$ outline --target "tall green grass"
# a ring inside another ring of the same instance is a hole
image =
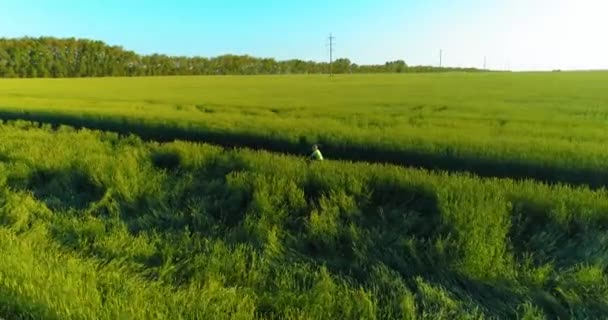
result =
[[[184,142],[161,143],[145,142],[134,136],[121,138],[117,134],[60,127],[55,130],[25,122],[0,125],[0,257],[0,315],[9,318],[105,319],[196,318],[289,319],[363,318],[368,319],[599,318],[608,311],[607,261],[608,194],[604,191],[505,179],[482,179],[466,174],[435,173],[386,165],[339,162],[309,163],[294,157],[241,149],[229,149]]]
[[[520,73],[388,75],[357,75],[341,76],[332,80],[318,76],[199,77],[79,79],[38,79],[0,80],[0,119],[21,119],[137,134],[143,137],[163,141],[181,139],[299,154],[305,154],[312,143],[320,143],[325,154],[331,159],[389,163],[452,171],[465,171],[488,177],[533,178],[541,181],[603,187],[608,179],[608,154],[603,144],[608,138],[605,128],[608,123],[608,91],[605,86],[608,72],[573,72],[569,73]]]

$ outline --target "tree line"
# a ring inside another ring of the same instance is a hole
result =
[[[44,37],[36,38],[24,37],[26,38],[0,38],[0,77],[9,78],[32,78],[41,77],[48,78],[81,77],[132,76],[188,75],[232,75],[241,74],[245,75],[266,74],[320,74],[329,72],[329,64],[325,62],[306,61],[297,59],[280,61],[270,58],[260,58],[247,55],[233,55],[229,54],[211,58],[201,57],[170,56],[159,54],[141,55],[118,46],[110,46],[101,41],[85,39]],[[418,72],[470,71],[481,71],[473,68],[443,68],[428,66],[409,66],[402,60],[392,61],[377,65],[357,65],[346,58],[336,59],[332,65],[332,72],[339,74],[348,73],[395,73]]]

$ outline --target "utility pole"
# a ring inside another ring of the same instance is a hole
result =
[[[484,58],[483,69],[486,70],[486,56],[484,56]]]
[[[439,67],[442,67],[442,49],[440,49],[440,52],[439,59],[440,57],[439,62]]]
[[[330,77],[333,76],[332,72],[333,54],[333,48],[335,36],[334,38],[331,32],[330,34],[329,39],[329,71]]]

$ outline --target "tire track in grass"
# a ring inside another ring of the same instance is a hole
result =
[[[516,180],[529,179],[549,184],[566,184],[574,186],[587,186],[593,189],[608,187],[608,168],[568,167],[521,161],[513,159],[495,159],[475,157],[474,155],[458,154],[449,148],[444,152],[427,152],[411,149],[391,150],[377,146],[351,145],[340,145],[336,143],[315,141],[320,143],[325,157],[329,159],[356,162],[379,163],[450,172],[466,172],[480,177],[493,178],[508,178]],[[6,121],[24,120],[57,127],[63,125],[74,127],[113,132],[123,135],[135,135],[146,141],[168,142],[178,140],[207,143],[224,147],[239,147],[292,155],[306,156],[312,143],[302,136],[297,142],[287,138],[247,132],[233,132],[200,126],[196,127],[179,126],[179,124],[155,122],[139,118],[129,118],[122,116],[110,116],[95,114],[65,114],[49,111],[22,111],[0,110],[0,119]]]

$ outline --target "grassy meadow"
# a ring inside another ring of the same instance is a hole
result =
[[[316,76],[200,77],[0,80],[0,188],[0,316],[9,319],[570,319],[598,319],[608,314],[608,189],[608,152],[604,146],[608,111],[608,73],[575,73],[367,75],[339,76],[332,79]],[[308,162],[303,159],[313,142],[320,142],[327,162]]]
[[[604,143],[608,137],[608,72],[567,72],[563,73],[471,73],[360,75],[340,76],[330,79],[325,76],[244,76],[64,79],[0,80],[0,116],[4,119],[23,119],[133,133],[156,140],[178,139],[207,142],[225,146],[241,146],[291,154],[307,153],[312,143],[320,143],[328,156],[334,159],[388,163],[451,171],[465,171],[488,177],[532,178],[536,180],[603,187],[608,179],[608,156]]]

